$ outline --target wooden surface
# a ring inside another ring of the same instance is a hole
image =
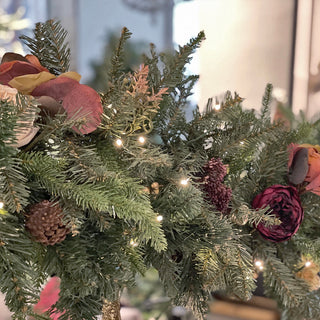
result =
[[[216,300],[210,304],[210,315],[207,320],[280,320],[280,314],[276,307],[276,303],[273,300],[261,297],[253,297],[251,300],[245,303],[243,302],[228,300]]]

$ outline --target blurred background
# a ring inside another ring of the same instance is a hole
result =
[[[110,48],[119,36],[123,26],[127,27],[133,34],[128,51],[128,65],[139,64],[140,52],[146,52],[150,42],[154,43],[159,51],[170,50],[178,45],[183,45],[201,30],[205,31],[206,39],[192,61],[188,71],[200,74],[200,80],[195,90],[193,102],[203,108],[206,104],[208,98],[222,96],[226,90],[236,91],[245,99],[245,106],[249,108],[259,108],[262,94],[266,83],[271,82],[275,88],[274,95],[278,99],[289,104],[295,113],[302,109],[309,119],[313,118],[320,104],[320,43],[318,39],[320,31],[320,1],[314,0],[124,0],[0,0],[0,56],[7,50],[21,52],[24,48],[17,42],[19,34],[29,34],[36,22],[54,18],[58,19],[69,32],[69,41],[72,51],[72,69],[78,71],[82,76],[82,83],[100,86],[102,60],[110,55]]]
[[[19,35],[23,34],[30,35],[35,23],[42,22],[52,18],[60,20],[63,26],[69,33],[68,39],[72,54],[71,69],[78,72],[83,76],[81,82],[91,85],[97,90],[103,90],[106,73],[104,61],[110,57],[111,49],[120,35],[122,27],[126,26],[133,34],[127,46],[126,64],[131,68],[139,65],[141,52],[148,52],[149,43],[154,43],[158,51],[171,50],[186,43],[200,31],[205,30],[206,38],[186,71],[200,75],[200,79],[194,91],[191,103],[203,109],[206,105],[208,98],[221,99],[226,90],[235,91],[245,98],[244,105],[248,108],[260,109],[262,94],[267,83],[273,83],[275,101],[288,106],[297,114],[302,111],[309,120],[317,118],[320,102],[320,0],[115,0],[0,0],[0,58],[7,50],[27,54],[26,50],[19,41]],[[137,279],[138,286],[135,292],[128,292],[124,297],[124,304],[133,312],[130,319],[180,319],[188,319],[192,316],[185,310],[178,307],[172,308],[157,283],[157,276],[152,270],[145,279]],[[240,318],[242,306],[238,306],[238,317],[219,314],[218,302],[212,310],[212,319],[277,319],[277,314],[264,317],[261,315],[251,318],[247,315]],[[230,309],[230,305],[224,305],[223,310]],[[274,310],[273,306],[268,306],[268,310]],[[263,301],[262,306],[268,305]]]

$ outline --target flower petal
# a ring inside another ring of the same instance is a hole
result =
[[[44,71],[41,72],[36,74],[29,74],[18,76],[10,80],[8,84],[12,87],[17,89],[20,93],[25,94],[30,94],[37,86],[54,78],[56,77],[52,74],[48,72]]]
[[[14,78],[18,76],[29,74],[36,74],[43,70],[41,70],[28,62],[20,61],[14,61],[10,62],[7,62],[0,65],[0,84],[4,84],[6,85]]]
[[[254,209],[262,208],[268,205],[272,211],[270,212],[281,220],[281,224],[277,225],[267,226],[262,222],[255,226],[263,238],[273,242],[280,242],[288,240],[297,232],[302,222],[304,215],[303,210],[297,189],[290,186],[274,185],[269,187],[255,197],[252,205]]]
[[[27,128],[23,129],[23,131],[16,134],[17,144],[13,146],[19,148],[23,146],[28,144],[35,136],[37,133],[39,129],[40,128],[32,127]]]
[[[320,195],[320,174],[319,172],[318,176],[314,177],[313,178],[310,183],[306,186],[306,190],[309,191],[310,191],[316,194]]]
[[[3,56],[1,61],[1,65],[2,64],[6,62],[12,62],[18,60],[18,61],[22,61],[27,62],[28,60],[20,54],[19,54],[12,52],[6,52]]]
[[[49,96],[57,100],[63,100],[64,98],[70,91],[79,86],[79,83],[76,81],[67,77],[58,77],[56,78],[48,81],[44,83],[43,83],[34,89],[31,93],[34,96]]]
[[[100,97],[97,92],[88,86],[79,84],[79,86],[75,88],[66,95],[63,101],[63,107],[67,112],[69,118],[76,116],[77,119],[84,118],[85,122],[79,130],[73,126],[73,128],[76,132],[80,132],[83,134],[87,134],[93,131],[98,127],[101,122],[101,116],[103,109],[101,104]]]
[[[72,71],[68,71],[70,72],[66,72],[58,76],[59,77],[66,77],[74,80],[78,82],[80,82],[81,78],[81,75],[76,72]]]
[[[100,97],[96,91],[86,85],[80,84],[75,80],[63,76],[52,80],[50,80],[42,84],[33,90],[32,95],[35,96],[49,96],[59,101],[62,100],[62,105],[68,116],[68,119],[72,119],[77,120],[83,118],[85,119],[84,124],[80,130],[74,127],[73,129],[77,132],[85,134],[89,133],[95,130],[102,120],[100,118],[103,111],[100,99]]]
[[[15,103],[16,101],[16,96],[18,93],[17,89],[13,88],[10,87],[6,85],[1,85],[0,83],[0,100],[7,100],[11,101]]]
[[[295,185],[301,184],[305,179],[308,173],[309,167],[308,160],[308,156],[309,152],[307,148],[297,148],[297,151],[296,151],[289,167],[289,171],[288,178],[290,182],[291,183]]]
[[[36,56],[29,54],[25,56],[25,58],[28,62],[37,67],[40,71],[44,71],[49,72],[49,70],[41,65],[40,62]]]

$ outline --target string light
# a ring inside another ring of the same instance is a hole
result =
[[[263,262],[260,260],[256,260],[255,262],[255,266],[260,270],[263,270]]]
[[[244,141],[240,141],[240,144],[243,145],[244,145]]]
[[[146,141],[145,137],[141,136],[138,138],[138,141],[142,144],[144,144]]]
[[[123,145],[123,141],[119,138],[115,141],[115,143],[117,147],[121,147]]]
[[[4,205],[4,203],[2,202],[0,202],[0,210],[3,209]]]
[[[189,178],[187,179],[182,179],[180,180],[180,184],[183,186],[187,186],[188,184]]]
[[[215,104],[214,108],[217,112],[218,111],[221,109],[221,105],[219,104]]]
[[[137,241],[136,243],[132,238],[130,241],[130,245],[134,247],[137,247],[138,245]]]
[[[156,219],[157,219],[158,223],[159,222],[163,221],[163,216],[162,215],[158,215]]]
[[[312,263],[310,262],[312,261],[308,261],[305,263],[305,267],[310,267]]]

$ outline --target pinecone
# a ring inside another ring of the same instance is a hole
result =
[[[215,205],[218,210],[223,213],[227,213],[229,201],[230,201],[232,192],[231,189],[226,186],[223,182],[224,178],[227,173],[227,166],[223,164],[221,160],[219,159],[212,158],[203,168],[204,173],[203,173],[201,181],[203,190],[206,194],[206,199],[210,202]]]
[[[45,200],[30,207],[29,212],[25,214],[26,218],[26,222],[25,224],[26,228],[31,234],[35,239],[35,241],[39,242],[46,245],[53,245],[63,241],[70,230],[62,221],[62,209],[59,204]]]

